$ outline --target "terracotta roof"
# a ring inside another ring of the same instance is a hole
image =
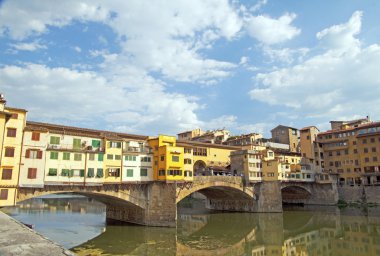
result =
[[[31,121],[27,121],[25,130],[33,130],[48,131],[53,133],[66,134],[81,136],[95,137],[100,138],[105,138],[121,140],[124,139],[131,139],[144,140],[148,139],[148,136],[138,135],[123,133],[92,129],[76,127],[68,126],[53,124],[38,122]]]
[[[182,140],[177,140],[176,144],[178,145],[176,146],[187,146],[192,147],[197,146],[202,147],[219,148],[233,150],[241,150],[241,147],[231,146],[221,144],[217,144],[194,141]]]
[[[333,130],[329,130],[324,132],[319,133],[318,135],[323,135],[328,134],[339,133],[348,131],[359,130],[359,129],[375,127],[380,126],[380,121],[376,121],[378,122],[373,122],[360,125],[358,127],[354,127],[346,129]]]
[[[281,125],[279,125],[277,126],[270,131],[272,131],[280,127],[288,128],[289,129],[298,130],[298,129],[293,127]]]

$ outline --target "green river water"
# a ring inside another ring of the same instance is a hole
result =
[[[335,207],[301,207],[285,208],[284,213],[278,214],[237,213],[211,212],[203,208],[203,202],[194,200],[189,200],[179,206],[177,228],[157,228],[106,222],[105,213],[105,206],[88,198],[70,195],[62,196],[53,195],[45,198],[37,198],[26,201],[15,207],[4,208],[3,211],[22,222],[33,225],[36,231],[80,255],[214,255],[250,255],[254,256],[269,255],[380,255],[380,208],[358,209],[353,208],[339,209]]]

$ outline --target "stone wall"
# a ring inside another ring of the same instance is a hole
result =
[[[348,202],[356,202],[361,201],[364,199],[369,203],[373,203],[380,204],[380,186],[338,186],[339,199]]]
[[[254,189],[256,198],[255,202],[256,212],[270,212],[274,213],[283,211],[282,207],[281,184],[279,181],[265,181],[267,182],[258,183],[254,185]]]
[[[330,183],[323,184],[319,183],[294,183],[290,184],[282,184],[282,188],[285,189],[289,187],[299,188],[304,190],[305,196],[297,198],[283,198],[283,201],[287,203],[298,203],[308,205],[333,205],[337,204],[339,197],[337,188],[336,184]]]

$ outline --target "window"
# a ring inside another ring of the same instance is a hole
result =
[[[64,152],[63,155],[63,160],[70,160],[70,153],[66,152]]]
[[[91,178],[95,176],[94,169],[95,168],[88,168],[87,177]]]
[[[73,149],[81,149],[81,139],[74,138],[73,141]]]
[[[50,144],[52,144],[56,145],[60,144],[60,137],[52,136],[50,138]]]
[[[349,154],[349,150],[347,149],[345,149],[344,153],[345,151],[345,155],[348,155]]]
[[[121,142],[109,142],[109,148],[121,148]]]
[[[28,168],[28,173],[27,178],[30,179],[36,179],[37,169],[38,168]]]
[[[370,140],[372,144],[373,143],[375,142],[375,138],[371,138]]]
[[[108,171],[108,176],[115,177],[119,177],[120,175],[120,168],[109,168]]]
[[[192,171],[184,171],[184,176],[187,177],[192,177]]]
[[[81,161],[82,159],[82,154],[78,153],[75,153],[74,156],[74,160],[77,161]]]
[[[353,141],[353,145],[356,145],[358,143],[355,141]]]
[[[38,132],[32,132],[31,140],[34,141],[39,141],[40,139],[40,133]]]
[[[182,176],[182,170],[176,169],[174,170],[168,170],[167,173],[169,175],[178,176]]]
[[[113,155],[111,154],[107,154],[107,159],[109,160],[113,160]]]
[[[98,156],[98,161],[103,161],[104,157],[104,154],[103,153],[99,153]]]
[[[43,152],[40,150],[35,150],[27,149],[25,154],[25,158],[36,159],[42,159]]]
[[[127,177],[133,177],[133,169],[127,169]]]
[[[70,174],[70,170],[68,169],[62,169],[61,172],[61,176],[68,177]]]
[[[97,171],[96,178],[102,178],[103,176],[103,168],[97,168]]]
[[[365,159],[365,162],[369,162],[369,158],[367,156]]]
[[[165,170],[159,170],[159,176],[165,176]]]
[[[49,168],[48,175],[49,176],[57,176],[57,169],[55,168]]]
[[[99,148],[101,143],[101,141],[97,140],[92,140],[92,147]]]
[[[95,154],[91,153],[89,155],[89,159],[90,161],[94,161],[95,159]]]
[[[7,128],[7,137],[16,137],[17,129],[15,128]]]
[[[146,168],[141,168],[140,171],[140,176],[148,176],[148,173],[147,175],[148,171]]]
[[[161,161],[164,161],[165,160],[165,156],[163,155],[161,155],[160,158]]]
[[[3,169],[2,174],[2,180],[11,180],[12,178],[12,169]]]
[[[191,159],[184,159],[184,164],[191,164],[192,163]]]
[[[372,152],[376,152],[376,147],[373,147],[372,150]]]
[[[125,158],[126,161],[136,161],[136,156],[128,155],[126,155]]]
[[[14,155],[15,149],[10,147],[6,147],[5,150],[5,157],[14,157]]]
[[[121,155],[115,155],[115,160],[121,160]]]
[[[16,113],[12,113],[11,115],[11,119],[18,119],[18,114]]]
[[[174,156],[173,154],[172,158],[172,162],[179,162],[179,156]]]
[[[310,140],[310,136],[308,134],[306,138],[308,140]]]
[[[7,200],[8,198],[8,189],[1,189],[0,192],[0,200]]]
[[[331,150],[330,152],[329,150],[329,156],[332,156],[333,155]]]
[[[357,151],[359,150],[355,149],[353,150],[354,154],[357,154],[359,152]]]
[[[368,153],[368,148],[364,148],[364,153]]]
[[[268,173],[268,177],[274,177],[274,173],[273,172],[269,172],[271,173]]]
[[[373,159],[374,162],[377,162],[378,160],[377,156],[374,156]]]
[[[58,152],[51,151],[50,154],[50,159],[52,159],[57,160],[58,158]]]
[[[151,158],[149,157],[141,157],[141,162],[151,162]]]
[[[367,142],[366,138],[365,140],[364,138],[362,141],[363,144],[366,144]]]

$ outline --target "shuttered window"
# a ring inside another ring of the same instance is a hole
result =
[[[102,178],[104,174],[103,173],[103,168],[97,168],[97,171],[96,178]]]
[[[36,179],[37,169],[38,168],[28,168],[28,174],[27,178],[30,179]]]
[[[50,144],[52,144],[56,145],[60,144],[60,137],[52,136],[50,138]]]
[[[34,141],[39,141],[40,139],[40,133],[38,132],[32,132],[32,135],[31,140]]]
[[[133,169],[127,169],[127,177],[133,177]]]
[[[73,148],[76,149],[80,149],[81,147],[81,139],[78,139],[74,138],[73,141]]]
[[[92,140],[92,146],[96,148],[99,148],[100,146],[100,141],[98,140]]]
[[[8,189],[0,189],[0,200],[7,200],[8,198]]]
[[[11,180],[12,178],[12,169],[3,169],[2,172],[2,180]]]
[[[7,128],[7,137],[16,137],[17,129],[15,128]]]
[[[10,147],[6,147],[5,150],[5,157],[14,157],[14,155],[15,149]]]
[[[145,168],[141,168],[140,171],[140,176],[147,176],[148,174],[148,170]]]
[[[52,151],[51,153],[50,151],[50,159],[57,160],[58,158],[58,152],[56,152]]]
[[[49,168],[48,175],[49,176],[57,176],[57,169],[55,168]]]
[[[76,153],[75,155],[74,153],[74,160],[77,161],[81,161],[82,159],[82,154],[80,154]]]
[[[95,168],[88,168],[87,177],[91,178],[95,176],[94,169]]]
[[[98,153],[98,161],[103,161],[104,157],[104,154],[100,153],[99,155]]]
[[[70,160],[70,153],[68,152],[64,152],[63,155],[63,160]]]

